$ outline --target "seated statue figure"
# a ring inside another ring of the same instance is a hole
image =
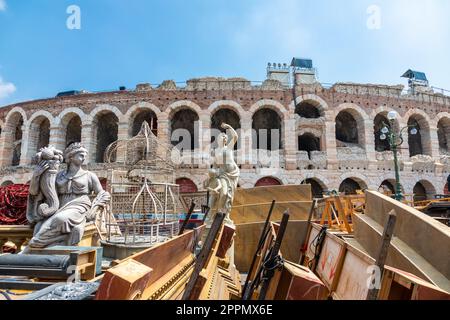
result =
[[[76,246],[82,239],[86,223],[94,221],[98,212],[105,209],[110,199],[109,193],[104,191],[98,178],[95,174],[82,168],[87,156],[87,150],[78,143],[71,143],[64,152],[64,158],[67,165],[67,169],[59,171],[63,153],[52,147],[43,148],[37,155],[37,165],[31,178],[27,210],[27,217],[30,224],[34,226],[34,234],[25,252],[30,248],[43,248],[58,245]],[[95,193],[96,197],[92,202],[90,196]]]

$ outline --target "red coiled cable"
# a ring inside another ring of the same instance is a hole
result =
[[[27,201],[29,190],[29,185],[7,185],[9,186],[0,187],[0,225],[26,225],[27,223],[26,213]]]

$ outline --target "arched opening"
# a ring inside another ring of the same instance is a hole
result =
[[[29,150],[28,156],[33,157],[40,149],[49,145],[50,131],[50,122],[48,118],[43,116],[40,116],[33,120],[30,126],[29,137],[28,141],[29,145],[28,151]]]
[[[448,155],[449,153],[450,133],[450,119],[448,118],[442,118],[438,123],[438,137],[440,154],[444,155]]]
[[[181,150],[193,150],[199,147],[199,143],[198,139],[199,135],[199,117],[196,112],[190,109],[182,109],[174,114],[171,120],[171,143],[175,146]]]
[[[390,122],[388,120],[384,115],[380,114],[379,114],[375,117],[374,122],[375,146],[375,150],[378,152],[390,151],[391,150],[389,142],[387,138],[383,140],[380,137],[382,134],[381,130],[385,127],[390,128],[391,126]]]
[[[430,143],[429,124],[423,116],[417,114],[410,117],[408,121],[408,126],[413,126],[417,130],[408,129],[408,138],[410,157],[418,155],[430,155],[431,150]]]
[[[265,177],[260,179],[256,182],[255,187],[269,186],[273,186],[282,185],[282,184],[278,179],[271,177]]]
[[[309,101],[304,101],[297,105],[295,109],[295,113],[299,115],[300,117],[305,118],[312,119],[321,117],[321,114],[317,106],[313,102]]]
[[[413,190],[414,198],[414,202],[423,201],[427,200],[427,194],[426,189],[422,183],[418,182],[414,187]]]
[[[79,115],[75,113],[70,113],[65,115],[61,122],[61,128],[64,141],[64,146],[61,146],[61,148],[65,148],[69,145],[75,142],[81,142],[81,119]]]
[[[298,139],[298,150],[300,151],[304,151],[308,152],[308,156],[310,160],[311,158],[311,152],[314,151],[319,151],[321,150],[320,143],[320,138],[315,136],[311,133],[306,133],[304,134],[299,136]]]
[[[22,128],[24,124],[24,120],[22,116],[19,112],[15,112],[14,114],[10,116],[5,126],[4,138],[5,144],[5,150],[2,152],[6,152],[5,159],[8,159],[5,166],[17,166],[20,164],[22,143],[23,133]]]
[[[11,181],[9,180],[5,181],[1,184],[1,187],[4,187],[15,184]]]
[[[281,136],[282,138],[282,122],[280,117],[277,112],[268,108],[263,108],[255,113],[252,120],[253,138],[253,149],[262,150],[267,150],[274,151],[282,149]]]
[[[195,183],[191,180],[187,178],[179,178],[177,179],[176,180],[176,184],[180,186],[180,193],[194,193],[198,192],[198,189]]]
[[[224,108],[220,109],[214,113],[211,119],[211,138],[212,148],[217,148],[217,136],[224,130],[220,127],[222,123],[226,123],[233,127],[236,131],[241,128],[239,115],[234,111],[230,109]],[[240,141],[234,147],[236,151],[240,145]]]
[[[347,178],[340,184],[339,191],[341,193],[343,193],[347,195],[354,195],[358,193],[356,192],[362,190],[366,187],[363,185],[351,178]]]
[[[139,133],[143,123],[145,121],[148,123],[151,130],[154,135],[157,136],[158,134],[158,120],[156,114],[151,110],[145,109],[137,112],[132,121],[131,130],[131,136],[133,137],[137,135]]]
[[[325,191],[321,184],[314,179],[307,179],[303,181],[302,184],[310,184],[313,197],[314,198],[323,198],[324,191]]]
[[[344,143],[357,144],[359,143],[359,130],[357,121],[351,113],[347,111],[341,111],[336,118],[336,139]]]
[[[379,188],[379,191],[386,195],[388,195],[390,196],[395,194],[395,188],[394,184],[389,181],[390,180],[386,180],[382,182]]]
[[[116,115],[112,112],[108,111],[104,111],[96,115],[93,122],[93,125],[95,137],[95,154],[94,158],[96,163],[102,163],[104,160],[104,154],[107,147],[118,139],[118,123],[119,121]]]

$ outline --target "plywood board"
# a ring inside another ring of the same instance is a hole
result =
[[[281,202],[294,201],[312,201],[311,186],[309,185],[288,185],[284,186],[275,186],[259,187],[244,189],[240,188],[236,190],[234,198],[233,206],[248,205],[254,204],[269,203],[269,204],[274,200]]]
[[[374,265],[375,260],[366,255],[366,254],[355,247],[353,238],[346,241],[347,249],[344,260],[339,280],[337,284],[336,290],[332,295],[334,299],[345,300],[366,300],[368,292],[368,285],[369,275],[367,271],[370,266]]]
[[[302,266],[301,266],[287,262],[284,265],[275,297],[276,300],[324,300],[328,295],[328,290],[322,281],[310,270]]]
[[[231,218],[235,224],[239,224],[257,222],[264,222],[266,219],[271,206],[271,201],[266,203],[233,206],[231,213]],[[300,201],[280,202],[276,202],[271,218],[271,221],[281,221],[284,212],[289,209],[290,216],[292,220],[307,220],[312,203],[312,201]]]
[[[396,225],[394,235],[425,260],[434,268],[448,279],[450,279],[450,239],[450,228],[421,212],[395,200],[374,191],[366,191],[366,207],[365,214],[382,227],[385,225],[388,218],[388,214],[391,210],[395,210],[397,217]]]
[[[258,222],[256,223],[251,223],[236,225],[235,249],[235,262],[237,269],[241,272],[246,272],[249,270],[252,259],[258,244],[264,224],[264,222]],[[300,254],[302,235],[307,229],[307,221],[299,221],[289,220],[282,244],[281,251],[284,258],[290,261],[296,262],[300,259]]]
[[[320,257],[317,265],[315,270],[321,279],[327,286],[328,289],[332,291],[335,290],[340,273],[341,269],[344,259],[346,247],[345,242],[329,232],[327,232],[323,245]]]

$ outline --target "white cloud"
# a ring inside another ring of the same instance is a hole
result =
[[[0,11],[5,11],[7,6],[6,3],[6,1],[4,0],[0,0]]]
[[[12,94],[16,91],[16,88],[14,84],[12,83],[6,82],[5,83],[1,77],[0,78],[0,99],[6,98],[7,97]]]

